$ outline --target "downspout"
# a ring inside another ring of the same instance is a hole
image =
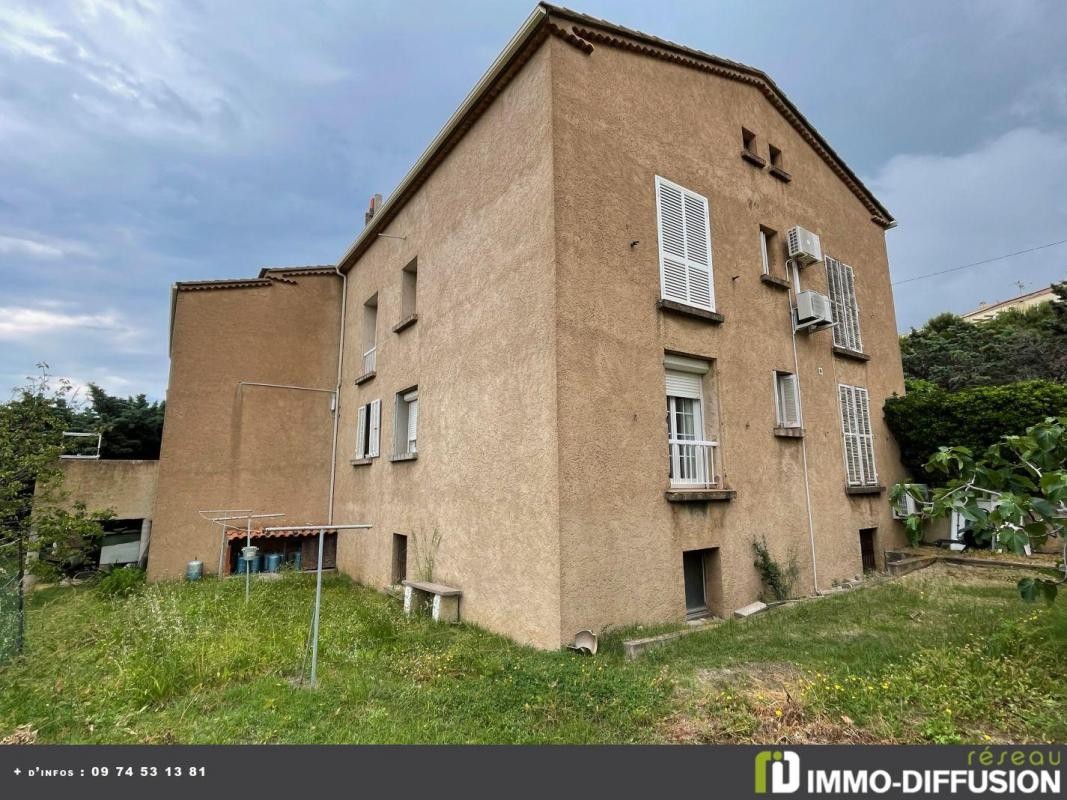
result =
[[[797,291],[799,287],[799,271],[794,260],[790,259],[787,264],[792,272],[789,290],[787,297],[792,338],[792,344],[794,367],[794,372],[797,377],[796,381],[798,405],[801,410],[801,419],[803,419],[803,408],[802,393],[796,337],[797,332],[793,309]],[[813,589],[816,596],[821,594],[818,585],[817,560],[812,505],[806,443],[806,438],[802,436],[801,441],[803,475],[812,563]]]
[[[335,481],[336,477],[338,436],[339,430],[341,389],[346,316],[347,292],[347,273],[340,270],[339,265],[334,266],[335,271],[342,279],[337,370],[333,412],[334,416],[332,435],[327,522],[332,524],[334,519]]]

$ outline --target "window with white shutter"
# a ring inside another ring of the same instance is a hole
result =
[[[673,487],[705,488],[717,485],[716,452],[717,442],[707,438],[703,392],[704,377],[710,370],[710,364],[706,361],[671,355],[665,358],[665,379],[667,414],[669,469],[670,482]]]
[[[873,448],[873,435],[869,405],[869,395],[865,388],[840,384],[839,389],[839,397],[843,436],[845,465],[848,486],[866,486],[877,485],[878,481]]]
[[[357,413],[357,437],[355,459],[375,458],[379,456],[380,444],[381,400],[375,400],[368,404],[360,406]]]
[[[859,312],[855,289],[853,268],[826,255],[825,260],[827,272],[828,295],[831,303],[832,317],[835,324],[833,328],[833,342],[835,346],[862,353],[862,342],[860,333]]]
[[[418,389],[416,387],[397,394],[396,399],[396,408],[394,420],[394,458],[414,457],[417,452],[418,404]]]
[[[357,440],[354,458],[361,459],[366,456],[368,405],[362,405],[358,408],[357,417]]]
[[[801,419],[798,384],[796,374],[783,372],[774,372],[776,415],[777,427],[796,428],[801,427]]]
[[[379,457],[380,451],[381,399],[370,402],[368,406],[368,436],[367,457],[372,458]]]
[[[714,310],[714,290],[712,276],[711,237],[708,202],[706,198],[657,176],[655,180],[656,187],[662,298],[708,310]]]

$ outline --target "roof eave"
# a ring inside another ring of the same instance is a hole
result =
[[[485,92],[500,76],[514,57],[547,19],[549,11],[540,3],[529,16],[464,100],[402,179],[390,196],[382,205],[338,262],[339,270],[346,272],[353,266],[350,262],[355,254],[368,246],[370,241],[385,227],[392,216],[394,203],[404,200],[407,190],[415,181],[423,170],[432,160],[437,151],[447,142],[469,113],[477,104]]]
[[[872,217],[872,221],[887,229],[895,227],[897,223],[892,215],[796,106],[767,73],[756,68],[695,49],[569,9],[542,2],[539,6],[553,16],[562,18],[581,24],[601,28],[642,42],[650,46],[672,51],[681,55],[710,62],[724,68],[740,72],[764,83],[782,102],[834,161],[860,189],[867,200],[879,213],[879,217]]]

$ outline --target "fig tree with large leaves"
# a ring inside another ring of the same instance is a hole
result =
[[[1005,436],[979,454],[963,446],[941,447],[927,462],[926,471],[942,477],[943,483],[926,495],[918,484],[896,484],[891,491],[891,500],[897,504],[906,494],[914,498],[915,511],[904,520],[912,545],[921,542],[925,527],[933,520],[947,517],[954,511],[967,520],[977,541],[1021,556],[1053,539],[1063,542],[1067,523],[1067,420],[1066,416],[1048,418],[1019,435]],[[1023,599],[1031,602],[1040,598],[1052,603],[1060,586],[1067,582],[1067,544],[1061,544],[1061,560],[1057,569],[1064,573],[1055,579],[1026,578],[1019,581],[1019,590]]]

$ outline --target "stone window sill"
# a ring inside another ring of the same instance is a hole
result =
[[[736,494],[736,490],[722,489],[670,489],[665,492],[666,499],[670,502],[727,502],[732,500]]]
[[[838,356],[851,359],[865,362],[871,360],[871,356],[867,354],[842,347],[834,345],[832,348],[833,353]]]
[[[883,485],[872,485],[868,486],[846,486],[846,494],[852,496],[871,495],[883,493],[887,488]]]
[[[716,312],[665,299],[660,299],[657,303],[657,307],[661,310],[685,315],[701,319],[714,324],[721,324],[724,320],[723,314]]]
[[[766,166],[766,161],[761,157],[749,150],[742,149],[741,154],[741,158],[747,162],[761,169]]]
[[[374,459],[370,458],[360,458],[358,459],[350,459],[349,462],[353,467],[360,466],[364,466],[372,464]]]
[[[789,291],[790,286],[790,282],[786,279],[766,274],[762,274],[759,279],[764,283],[775,288]]]
[[[804,429],[801,427],[792,427],[776,426],[773,430],[774,436],[782,438],[804,438]]]
[[[412,314],[402,320],[392,327],[392,332],[399,333],[415,324],[418,319],[418,315],[417,314]]]
[[[779,167],[773,166],[769,169],[769,174],[781,181],[787,183],[791,182],[792,179],[790,174]]]
[[[370,381],[376,376],[376,371],[371,371],[358,376],[354,381],[354,385],[360,385]]]
[[[389,460],[394,463],[401,462],[413,461],[417,459],[417,453],[411,453],[409,454],[395,455],[390,457]]]

